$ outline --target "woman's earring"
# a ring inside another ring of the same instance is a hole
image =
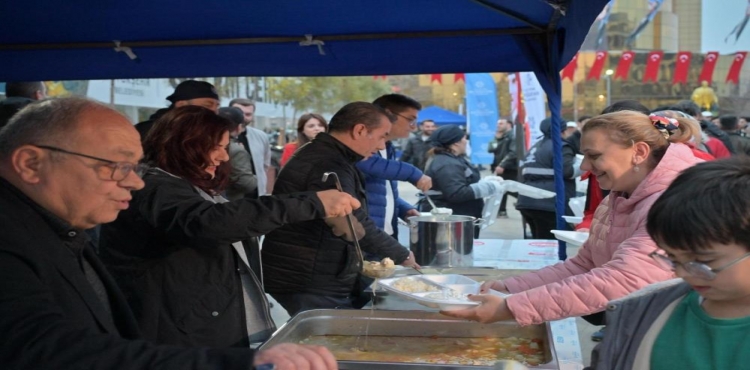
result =
[[[640,169],[638,165],[635,165],[633,169],[636,173],[640,171]]]

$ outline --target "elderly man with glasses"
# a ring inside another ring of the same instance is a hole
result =
[[[150,368],[181,369],[250,369],[253,365],[276,364],[276,369],[336,369],[336,362],[330,352],[321,347],[282,345],[256,353],[249,349],[226,350],[157,346],[142,340],[136,323],[123,295],[96,255],[84,230],[115,220],[119,212],[129,207],[131,192],[143,188],[144,183],[140,177],[145,168],[139,162],[143,154],[138,133],[131,123],[119,113],[101,104],[83,98],[62,98],[33,103],[19,112],[0,132],[0,241],[0,330],[5,336],[0,352],[0,369],[143,369]]]

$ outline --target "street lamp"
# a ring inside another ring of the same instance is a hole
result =
[[[611,77],[614,73],[615,72],[611,69],[607,69],[605,72],[606,84],[606,98],[607,106],[608,108],[611,104]]]

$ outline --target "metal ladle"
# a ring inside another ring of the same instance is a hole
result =
[[[375,270],[365,269],[365,263],[361,249],[357,235],[354,227],[353,218],[352,220],[353,215],[351,213],[346,216],[348,227],[353,238],[355,247],[360,262],[360,270],[363,275],[374,278],[385,278],[389,277],[395,273],[395,269],[381,269]],[[336,186],[339,191],[343,192],[338,175],[334,172],[325,172],[321,181],[326,182],[329,176],[333,176],[335,180]]]
[[[447,216],[451,214],[450,212],[445,212],[446,208],[438,207],[435,204],[429,196],[426,191],[423,194],[428,201],[432,208],[430,213],[436,216]]]

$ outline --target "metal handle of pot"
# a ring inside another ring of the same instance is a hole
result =
[[[354,226],[352,218],[352,213],[346,215],[347,222],[350,232],[352,235],[360,263],[361,264],[360,269],[364,268],[363,263],[364,260],[363,255]],[[335,172],[325,172],[321,180],[325,183],[330,175],[334,177],[337,188],[340,192],[344,192],[338,176]]]
[[[478,218],[472,222],[476,225],[480,225],[486,221],[482,218]]]

